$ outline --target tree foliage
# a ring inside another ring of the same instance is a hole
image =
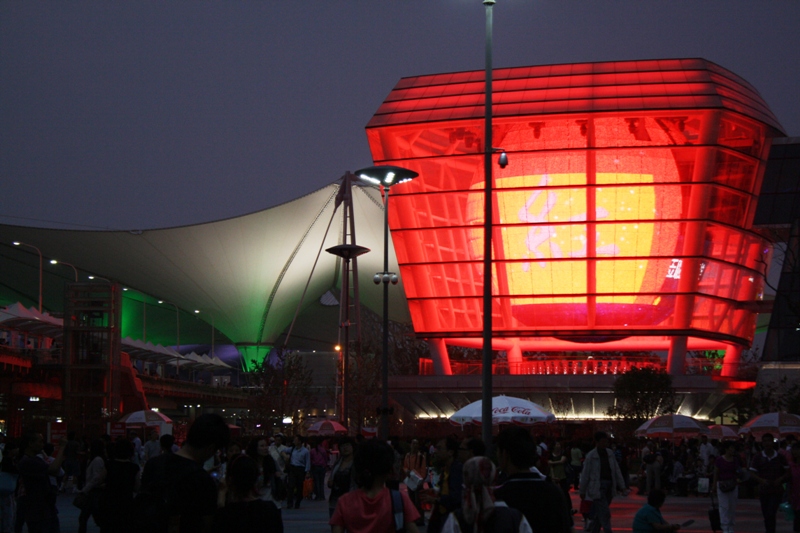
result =
[[[632,421],[641,422],[660,415],[675,412],[679,400],[672,385],[672,377],[662,370],[657,370],[650,368],[634,369],[618,376],[614,384],[615,405],[608,409],[607,414],[616,418]]]
[[[734,396],[732,407],[732,417],[735,423],[741,426],[757,415],[772,412],[781,412],[800,413],[800,383],[792,382],[784,375],[781,379],[775,382],[765,383]]]
[[[248,404],[250,412],[246,420],[247,425],[265,424],[280,428],[285,417],[291,417],[293,426],[299,424],[301,416],[310,408],[314,398],[308,393],[312,386],[312,372],[300,354],[276,349],[271,352],[262,362],[256,364],[255,370],[248,374],[251,390],[255,391]]]

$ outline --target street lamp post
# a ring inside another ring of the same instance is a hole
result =
[[[482,0],[485,7],[486,26],[485,35],[485,113],[484,154],[484,233],[483,290],[483,339],[482,362],[482,438],[487,447],[491,447],[492,437],[492,319],[492,272],[491,268],[492,248],[492,219],[493,215],[492,192],[492,156],[493,152],[492,143],[492,48],[493,26],[492,10],[495,0]]]
[[[339,314],[341,319],[340,328],[344,330],[344,344],[342,354],[342,396],[340,422],[346,427],[350,428],[348,415],[349,403],[349,393],[347,389],[349,382],[348,374],[349,370],[349,329],[352,324],[350,318],[350,264],[353,259],[370,251],[368,248],[351,243],[337,245],[325,250],[327,252],[342,258],[345,264],[343,269],[342,286],[342,303],[344,311]],[[357,297],[358,291],[357,283],[355,288]]]
[[[43,259],[41,250],[37,247],[29,244],[17,241],[13,241],[13,245],[18,246],[26,246],[32,248],[36,250],[39,256],[39,299],[38,303],[39,313],[43,313],[43,307],[42,303],[43,299]]]
[[[394,273],[388,271],[388,244],[389,232],[388,217],[390,189],[394,185],[412,180],[418,176],[416,172],[400,167],[386,165],[370,167],[355,172],[363,180],[374,185],[381,185],[384,202],[384,241],[383,272],[376,273],[373,279],[376,284],[383,283],[383,315],[381,380],[382,394],[380,413],[379,439],[388,440],[389,426],[388,387],[388,321],[388,301],[389,295],[388,284],[398,284],[398,276]]]
[[[69,263],[53,259],[49,262],[54,265],[60,264],[68,266],[72,268],[74,272],[75,281],[77,284],[78,280],[78,272],[77,268],[73,265]]]

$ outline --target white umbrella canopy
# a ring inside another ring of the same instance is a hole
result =
[[[709,439],[724,440],[737,440],[739,436],[736,430],[728,426],[720,425],[713,425],[709,426],[709,431],[710,431],[708,435]]]
[[[534,402],[514,397],[499,396],[492,399],[492,425],[511,423],[519,425],[530,425],[555,421],[555,416]],[[482,400],[478,400],[460,409],[450,417],[451,424],[460,426],[469,424],[482,425]]]
[[[308,428],[308,435],[326,436],[343,435],[347,435],[347,428],[335,421],[326,420],[315,423]]]
[[[764,434],[769,433],[778,438],[786,436],[790,434],[796,435],[800,435],[800,416],[794,414],[782,412],[774,412],[757,416],[746,423],[739,431],[740,434],[752,434],[757,438],[761,438]]]
[[[686,438],[695,437],[703,434],[708,435],[710,431],[707,427],[698,421],[691,417],[677,414],[669,414],[656,417],[647,421],[635,430],[635,436],[664,439]]]
[[[171,419],[159,412],[147,410],[146,410],[129,413],[120,418],[117,422],[123,422],[127,424],[142,424],[150,426],[159,425],[163,423],[172,423]]]

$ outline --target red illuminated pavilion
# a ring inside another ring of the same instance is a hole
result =
[[[734,374],[743,348],[752,343],[764,268],[770,253],[770,244],[751,228],[772,136],[784,136],[780,125],[756,90],[739,76],[701,58],[572,64],[494,70],[493,145],[508,152],[510,165],[494,169],[493,269],[492,273],[494,349],[507,351],[512,374],[524,351],[613,351],[669,350],[668,371],[682,373],[686,349],[726,349],[724,373]],[[483,168],[484,72],[477,71],[402,78],[366,127],[374,163],[404,166],[421,174],[415,181],[393,187],[390,227],[416,333],[433,341],[437,373],[451,374],[446,345],[481,346],[483,271]]]

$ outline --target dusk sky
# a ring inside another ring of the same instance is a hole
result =
[[[484,9],[480,0],[294,0],[177,2],[0,1],[0,223],[80,229],[145,229],[198,223],[245,214],[285,202],[333,182],[345,172],[372,164],[364,127],[400,77],[484,68]],[[706,57],[746,79],[758,89],[791,137],[800,135],[800,1],[579,1],[498,0],[494,10],[494,62],[496,68],[557,63],[683,57]]]

